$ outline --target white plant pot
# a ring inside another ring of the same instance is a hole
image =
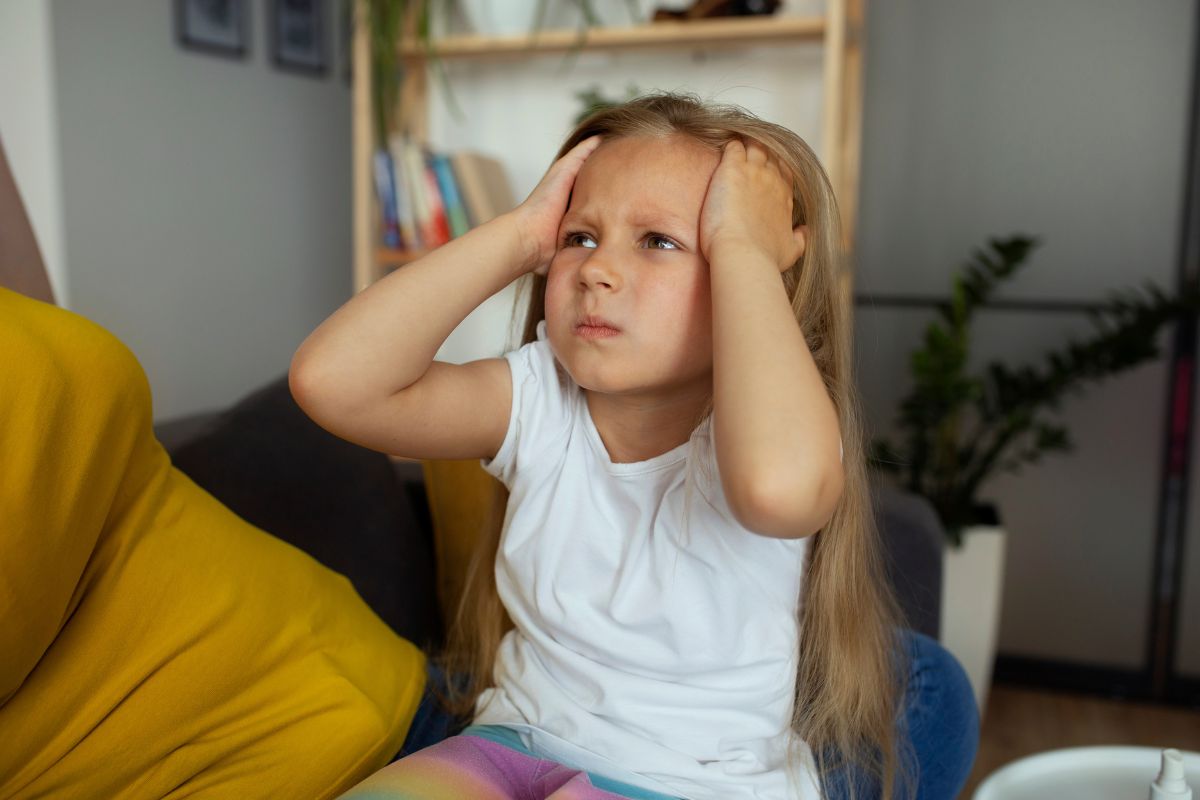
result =
[[[968,526],[964,531],[962,548],[946,546],[943,560],[943,589],[941,603],[940,641],[962,664],[970,680],[981,716],[985,710],[995,657],[1000,616],[1007,533],[1003,527],[988,525]]]

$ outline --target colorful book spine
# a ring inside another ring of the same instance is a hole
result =
[[[420,242],[420,248],[427,249],[437,246],[437,233],[432,220],[432,213],[425,174],[424,157],[419,145],[410,138],[404,137],[403,142],[403,163],[413,203],[414,220]]]
[[[444,200],[438,182],[432,161],[432,153],[423,150],[424,173],[426,180],[426,193],[429,201],[430,213],[430,224],[434,237],[434,242],[439,246],[449,241],[451,236]]]
[[[516,206],[503,165],[497,159],[477,153],[461,151],[451,155],[452,166],[469,220],[473,227],[485,223],[498,215],[512,210]]]
[[[387,150],[379,149],[374,154],[373,163],[375,185],[381,213],[382,229],[382,243],[384,247],[399,249],[404,246],[403,238],[397,215],[397,194],[391,155]]]
[[[412,250],[420,249],[423,245],[418,232],[414,199],[415,190],[405,165],[407,157],[404,137],[394,133],[389,140],[389,147],[396,190],[397,217],[402,239],[406,248]]]
[[[451,237],[455,238],[464,234],[470,229],[468,217],[460,195],[449,157],[444,154],[433,153],[433,166],[446,210]]]

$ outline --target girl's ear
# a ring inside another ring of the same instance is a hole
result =
[[[794,248],[792,253],[792,257],[780,270],[785,272],[805,254],[807,246],[807,225],[803,224],[793,228],[793,238]]]

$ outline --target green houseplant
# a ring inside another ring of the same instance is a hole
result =
[[[1085,341],[1072,341],[1045,356],[1043,364],[1012,367],[997,361],[989,363],[980,375],[967,372],[971,320],[1000,283],[1014,276],[1040,242],[1035,238],[1017,235],[1004,239],[990,239],[988,249],[975,249],[972,260],[953,277],[950,299],[937,307],[938,317],[927,326],[920,345],[912,351],[909,362],[912,384],[897,413],[898,440],[879,438],[872,446],[871,465],[882,473],[898,476],[904,487],[931,500],[954,547],[961,547],[964,528],[980,520],[987,508],[977,497],[987,480],[1003,472],[1014,472],[1050,453],[1070,450],[1072,444],[1067,428],[1051,416],[1067,394],[1158,357],[1159,334],[1168,323],[1198,306],[1195,295],[1171,297],[1148,281],[1143,291],[1129,290],[1113,294],[1107,302],[1088,312],[1095,330]]]
[[[434,68],[447,97],[452,112],[461,120],[463,115],[456,102],[443,66],[433,45],[434,40],[435,18],[448,16],[453,0],[342,0],[361,12],[354,17],[356,24],[366,24],[370,32],[375,142],[386,142],[390,131],[396,128],[397,103],[403,75],[398,43],[406,30],[420,48],[425,51],[427,60]],[[532,33],[536,33],[542,26],[551,2],[564,2],[578,7],[582,16],[579,37],[568,54],[566,64],[570,65],[583,47],[587,29],[601,23],[595,0],[537,0]],[[636,0],[623,0],[630,20],[637,20]]]

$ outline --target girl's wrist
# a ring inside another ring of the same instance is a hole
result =
[[[758,247],[748,242],[739,242],[730,240],[713,246],[709,249],[708,260],[711,269],[737,265],[738,270],[752,269],[759,264],[768,265],[776,272],[781,271],[768,254]]]
[[[528,240],[528,232],[521,219],[517,209],[498,216],[480,226],[477,230],[487,229],[493,235],[500,238],[500,245],[497,249],[497,253],[502,255],[504,262],[509,265],[511,272],[511,279],[515,280],[536,268],[536,253]]]

